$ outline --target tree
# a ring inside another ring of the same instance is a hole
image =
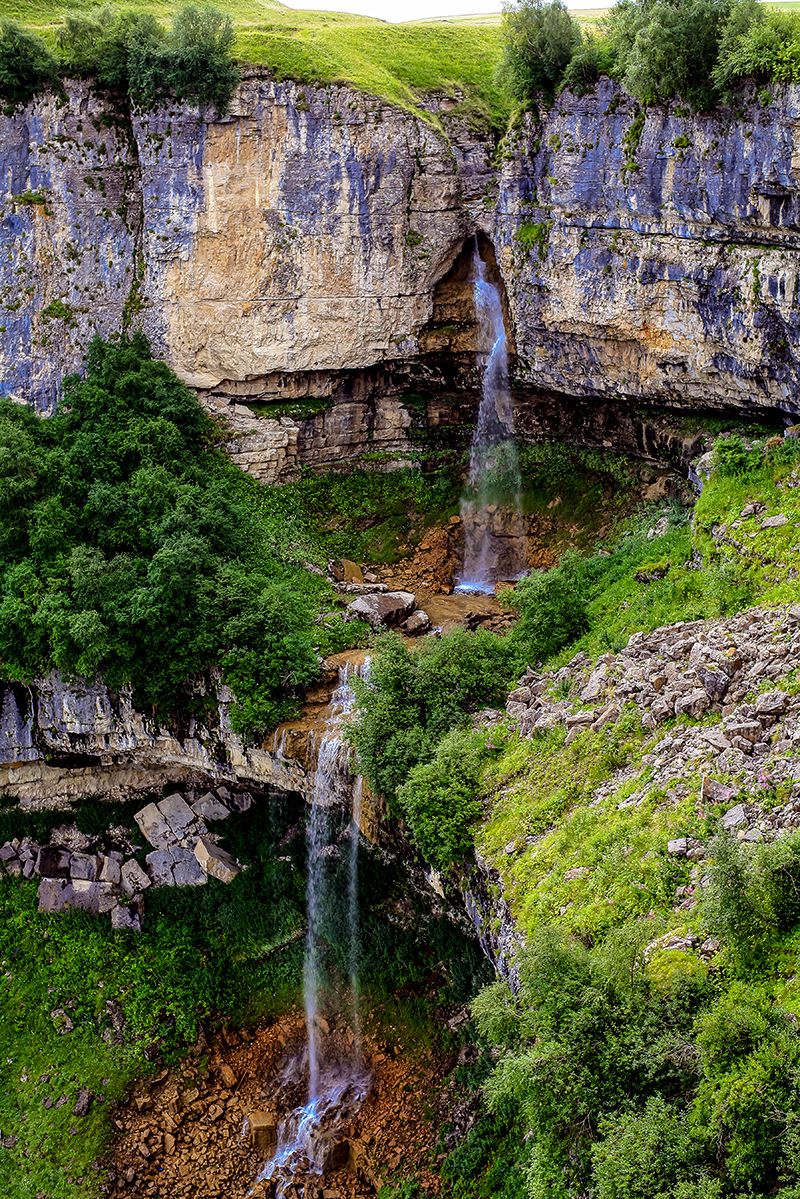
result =
[[[58,80],[58,62],[40,37],[27,31],[11,19],[0,22],[0,96],[17,104],[27,104],[35,94],[48,86],[55,86]]]
[[[528,100],[539,90],[553,88],[560,80],[567,66],[581,43],[582,37],[579,24],[570,14],[562,0],[550,0],[549,4],[538,0],[521,0],[517,7],[507,7],[503,14],[503,57],[499,73],[502,81],[517,99]]]
[[[618,0],[609,15],[610,34],[618,71],[627,90],[644,104],[660,103],[678,95],[699,109],[707,108],[715,98],[710,78],[718,56],[721,36],[731,9],[731,0]]]

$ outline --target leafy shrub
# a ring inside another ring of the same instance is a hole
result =
[[[562,0],[521,0],[517,7],[505,9],[503,16],[504,47],[499,76],[514,97],[521,100],[529,99],[539,90],[552,88],[559,82],[565,69],[580,45],[582,36],[578,22],[568,11]]]
[[[431,760],[417,765],[411,770],[407,782],[398,789],[397,800],[417,844],[428,862],[443,870],[460,855],[464,854],[471,844],[469,828],[482,814],[482,805],[476,795],[481,778],[481,760],[475,736],[461,730],[453,730],[440,741]]]
[[[240,77],[232,58],[234,32],[231,18],[210,5],[186,4],[175,13],[169,34],[152,14],[117,10],[108,5],[95,9],[80,9],[66,14],[58,38],[65,68],[82,76],[93,75],[101,86],[130,96],[139,105],[148,107],[172,91],[177,98],[214,105],[219,112],[225,111]]]
[[[513,641],[523,649],[529,662],[548,659],[588,630],[589,619],[582,588],[579,581],[582,571],[581,560],[575,551],[567,553],[556,567],[547,572],[535,571],[520,581],[515,591],[503,592],[503,602],[514,608],[519,617],[513,632]]]
[[[678,95],[700,109],[708,107],[714,96],[708,81],[717,59],[721,35],[731,7],[731,0],[617,0],[609,15],[609,30],[619,75],[627,90],[644,104],[659,103]]]
[[[644,1110],[604,1119],[599,1126],[603,1138],[593,1149],[594,1176],[597,1184],[597,1199],[672,1199],[680,1182],[687,1184],[686,1199],[691,1195],[711,1196],[715,1192],[706,1188],[696,1191],[689,1173],[698,1150],[689,1125],[688,1113],[678,1111],[658,1095],[647,1100]]]
[[[600,75],[611,75],[615,67],[615,53],[608,38],[595,36],[591,31],[583,34],[581,42],[564,70],[562,81],[564,85],[580,92],[589,88],[595,84]]]
[[[38,92],[49,86],[55,86],[58,80],[58,62],[40,37],[24,29],[13,20],[3,20],[0,24],[0,97],[15,104],[25,104]]]
[[[722,39],[718,59],[712,74],[714,85],[727,96],[736,84],[745,79],[791,83],[800,80],[800,22],[794,13],[767,10],[755,0],[741,0],[733,8]]]
[[[96,339],[90,348],[86,378],[66,378],[58,413],[46,422],[9,401],[0,401],[0,657],[6,677],[23,680],[54,667],[68,675],[102,676],[113,689],[132,683],[139,702],[166,713],[193,703],[187,681],[220,664],[240,699],[232,715],[237,730],[256,735],[294,711],[296,691],[315,676],[319,665],[311,635],[309,576],[288,572],[267,543],[254,548],[252,495],[258,490],[215,447],[216,430],[195,396],[164,363],[153,361],[146,338],[137,334],[112,346]]]
[[[431,760],[437,743],[449,730],[463,725],[477,706],[502,702],[509,671],[510,651],[508,644],[482,629],[472,633],[458,630],[445,638],[427,640],[411,650],[398,634],[389,633],[378,639],[369,682],[356,680],[357,713],[348,733],[357,747],[361,765],[373,788],[386,798],[395,813],[401,811],[397,793],[417,764]]]
[[[721,475],[728,477],[740,477],[748,475],[761,466],[763,460],[760,448],[749,448],[740,434],[732,433],[727,436],[721,437],[715,442],[713,451],[714,465]]]

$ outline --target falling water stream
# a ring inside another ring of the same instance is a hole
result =
[[[508,350],[502,302],[499,288],[490,281],[476,239],[473,257],[472,278],[481,341],[491,345],[482,380],[482,395],[470,453],[469,473],[461,505],[462,526],[464,531],[464,563],[457,590],[491,593],[499,580],[516,578],[525,565],[525,539],[520,504],[520,476],[508,379]]]
[[[322,1174],[336,1128],[343,1116],[353,1112],[367,1095],[370,1078],[364,1064],[361,1043],[358,983],[359,936],[357,883],[359,832],[363,781],[350,773],[350,746],[342,734],[342,726],[354,705],[353,673],[367,678],[370,664],[367,658],[362,667],[341,666],[317,760],[313,796],[307,823],[307,929],[304,968],[304,991],[307,1043],[308,1097],[305,1105],[288,1113],[278,1124],[276,1153],[258,1177],[274,1181],[279,1198],[298,1174]],[[320,991],[323,977],[322,930],[330,896],[330,859],[338,855],[338,848],[330,843],[334,810],[349,801],[352,813],[348,859],[347,905],[349,930],[348,969],[350,973],[353,1040],[349,1060],[326,1064],[321,1041]],[[287,1066],[291,1073],[299,1066],[293,1061]]]

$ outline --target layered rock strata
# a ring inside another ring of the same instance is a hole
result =
[[[388,463],[417,452],[431,430],[448,426],[456,443],[477,409],[476,357],[487,351],[478,336],[468,267],[476,231],[491,275],[503,285],[516,382],[517,428],[530,438],[565,434],[589,444],[614,443],[616,425],[633,452],[651,453],[656,442],[636,404],[797,410],[800,89],[790,87],[767,110],[754,104],[700,116],[676,105],[641,111],[608,79],[580,98],[564,92],[550,110],[528,114],[496,149],[437,101],[439,126],[349,89],[278,83],[254,73],[244,80],[226,117],[174,104],[132,118],[113,110],[84,83],[68,83],[65,101],[46,95],[0,119],[0,391],[50,411],[63,373],[80,368],[89,338],[142,327],[182,378],[201,391],[210,409],[229,418],[235,459],[261,479],[291,479],[304,464],[327,467],[378,454]]]

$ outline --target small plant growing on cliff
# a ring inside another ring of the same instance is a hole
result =
[[[517,232],[517,240],[528,252],[538,249],[539,259],[544,260],[547,254],[550,232],[553,222],[549,220],[541,223],[534,224],[524,223]]]

